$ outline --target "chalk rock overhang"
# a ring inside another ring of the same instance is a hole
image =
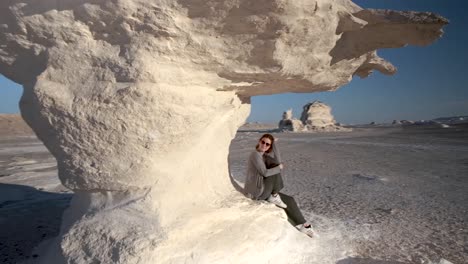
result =
[[[442,35],[442,27],[449,22],[434,13],[384,10],[364,10],[347,0],[333,1],[328,0],[274,1],[267,0],[219,1],[181,0],[169,3],[164,2],[126,1],[82,1],[60,0],[40,2],[6,1],[1,2],[2,15],[0,22],[1,42],[0,65],[4,75],[18,83],[34,80],[53,60],[55,49],[60,50],[62,57],[69,57],[76,52],[95,49],[97,54],[82,54],[90,60],[99,55],[101,64],[95,63],[91,68],[108,69],[109,81],[122,82],[147,81],[194,84],[198,81],[184,76],[185,71],[205,73],[196,77],[216,86],[217,90],[235,90],[239,95],[246,96],[287,92],[311,92],[336,89],[349,81],[354,74],[365,77],[374,69],[386,74],[393,74],[396,68],[376,55],[375,50],[382,48],[395,48],[407,45],[428,45]],[[145,74],[131,69],[139,67],[148,62],[157,63],[159,67]],[[179,73],[178,77],[168,80],[164,68],[170,68],[172,75]],[[116,57],[105,56],[100,49]]]
[[[0,2],[0,73],[23,86],[24,92],[20,104],[22,116],[56,158],[61,182],[75,192],[71,207],[65,212],[61,232],[43,257],[43,263],[219,263],[227,260],[237,263],[312,263],[315,259],[324,264],[331,255],[326,249],[319,250],[287,223],[283,213],[275,208],[252,202],[236,193],[229,178],[227,159],[229,143],[249,114],[250,105],[246,103],[251,96],[290,92],[312,92],[334,90],[349,82],[353,75],[366,76],[375,69],[391,75],[396,68],[376,55],[377,48],[401,47],[407,44],[426,45],[438,38],[447,19],[428,13],[364,10],[348,0],[188,0],[166,1],[128,0],[12,0]]]

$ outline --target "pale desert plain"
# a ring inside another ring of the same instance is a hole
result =
[[[234,184],[243,184],[248,156],[255,146],[257,140],[264,132],[271,132],[279,139],[278,144],[284,159],[285,193],[294,196],[306,216],[314,225],[316,232],[316,250],[325,258],[315,263],[358,264],[372,264],[447,263],[463,264],[468,262],[468,125],[461,123],[445,128],[430,126],[368,126],[354,127],[352,132],[300,133],[277,133],[275,125],[247,124],[240,128],[230,146],[229,165]],[[57,175],[56,161],[17,115],[0,115],[0,263],[16,263],[27,260],[31,263],[40,256],[33,250],[40,242],[58,235],[63,211],[68,207],[73,193],[61,185]]]

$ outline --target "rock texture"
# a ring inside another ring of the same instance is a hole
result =
[[[303,111],[300,120],[293,118],[292,111],[291,109],[283,113],[283,116],[278,125],[279,131],[306,132],[322,132],[345,131],[351,131],[352,129],[343,127],[338,123],[335,120],[331,112],[331,107],[319,101],[314,101],[303,106]]]
[[[304,126],[302,122],[300,120],[293,118],[292,109],[290,109],[283,113],[282,121],[281,119],[279,123],[278,127],[280,131],[302,131],[304,130]]]
[[[331,107],[319,101],[314,101],[303,106],[303,111],[301,115],[301,120],[304,125],[305,130],[312,131],[350,131],[350,129],[345,128],[337,124],[331,112]]]
[[[250,96],[290,92],[309,92],[334,90],[350,81],[353,75],[364,77],[376,70],[392,75],[396,68],[376,55],[375,49],[429,44],[440,36],[447,20],[435,14],[362,9],[349,0],[235,0],[189,0],[167,1],[124,0],[48,0],[44,1],[12,0],[0,2],[0,73],[25,87],[20,104],[22,116],[56,158],[61,183],[75,192],[70,208],[64,214],[60,236],[49,243],[47,254],[41,254],[42,263],[216,263],[230,261],[234,263],[308,263],[316,257],[310,241],[288,224],[281,210],[251,202],[235,191],[229,178],[227,159],[229,143],[250,112]]]

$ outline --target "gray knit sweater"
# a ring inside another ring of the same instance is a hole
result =
[[[264,188],[264,184],[263,182],[264,178],[277,174],[281,172],[279,165],[273,168],[267,169],[261,152],[256,150],[251,153],[249,157],[247,170],[245,184],[245,191],[248,196],[253,199],[258,199],[262,193]],[[264,155],[268,155],[274,159],[275,159],[277,164],[281,164],[281,159],[279,151],[275,144],[273,144],[273,150],[270,154],[265,153]]]

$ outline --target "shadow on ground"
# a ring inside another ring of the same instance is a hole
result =
[[[60,227],[63,211],[69,206],[72,194],[68,193],[55,193],[40,191],[34,188],[28,186],[7,184],[0,184],[0,263],[15,263],[32,258],[37,258],[37,255],[32,255],[32,251],[40,242],[58,235]]]
[[[264,133],[262,134],[269,133],[279,133],[282,131],[280,130],[276,128],[277,129],[240,129],[239,128],[238,133],[260,133],[258,134]]]
[[[347,258],[337,262],[336,264],[410,264],[408,263],[401,262],[395,261],[391,261],[379,260],[367,258]]]

